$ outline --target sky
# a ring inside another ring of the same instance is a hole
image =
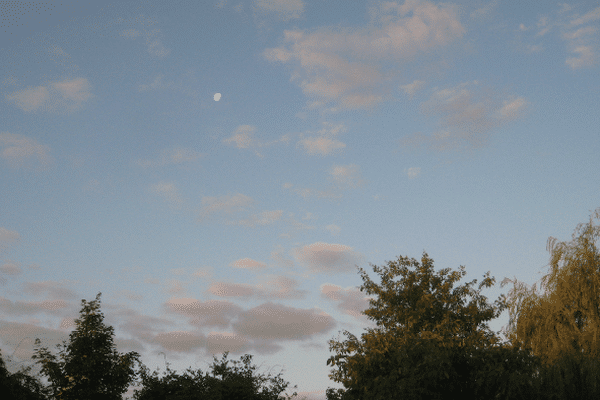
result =
[[[548,270],[547,238],[569,241],[578,223],[585,223],[600,204],[600,1],[570,3],[466,0],[460,2],[341,0],[63,1],[0,3],[0,347],[11,371],[30,365],[36,336],[51,350],[71,333],[83,299],[91,302],[100,291],[105,323],[114,327],[118,352],[138,351],[149,369],[164,372],[166,362],[180,374],[188,367],[204,371],[227,350],[231,361],[250,353],[258,374],[280,375],[290,385],[283,394],[325,400],[325,389],[344,387],[328,377],[329,339],[345,340],[344,329],[358,336],[377,324],[360,313],[370,307],[358,267],[380,284],[372,268],[404,256],[420,260],[424,250],[434,261],[435,270],[465,266],[466,276],[454,286],[476,279],[475,290],[488,270],[497,282],[482,292],[490,304],[513,287],[499,285],[505,277],[534,285]],[[497,333],[509,323],[507,310],[488,326]]]

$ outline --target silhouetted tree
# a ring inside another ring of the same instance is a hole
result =
[[[0,350],[0,399],[5,400],[45,400],[49,399],[50,391],[40,383],[38,379],[29,375],[32,367],[21,367],[19,371],[13,374],[8,371]]]
[[[250,366],[252,356],[247,354],[240,358],[244,364],[243,370],[238,367],[238,361],[233,361],[235,368],[230,368],[226,359],[230,352],[225,352],[220,364],[217,364],[217,359],[213,356],[212,375],[202,375],[202,370],[194,371],[189,367],[181,377],[167,367],[166,375],[159,379],[157,370],[150,376],[147,367],[143,366],[140,374],[142,389],[136,389],[134,395],[135,400],[251,400],[280,400],[279,394],[283,392],[289,384],[280,378],[281,373],[272,379],[270,373],[265,379],[264,375],[254,376],[255,366]],[[298,394],[294,392],[287,400],[294,398]],[[271,387],[262,385],[270,380]]]
[[[330,349],[338,353],[327,360],[327,365],[338,366],[328,377],[344,385],[345,390],[327,390],[328,399],[361,400],[389,399],[524,398],[532,390],[531,378],[540,361],[526,351],[502,344],[496,334],[490,332],[486,322],[499,316],[506,306],[503,295],[492,307],[487,303],[487,299],[479,294],[482,286],[491,287],[495,280],[487,273],[477,292],[470,288],[477,280],[451,290],[454,283],[466,274],[463,267],[447,276],[450,269],[444,269],[434,276],[432,259],[424,252],[420,263],[413,258],[400,257],[382,269],[376,266],[371,267],[382,276],[382,285],[377,285],[360,269],[364,283],[359,289],[379,296],[369,301],[371,307],[363,313],[376,322],[378,327],[362,334],[361,341],[347,331],[350,340],[342,342],[329,340]],[[395,283],[392,279],[400,274],[401,279]],[[471,300],[467,305],[465,299],[468,294]],[[416,271],[409,271],[411,265]]]
[[[32,359],[40,359],[36,362],[42,364],[41,373],[47,376],[51,384],[53,395],[56,400],[121,400],[123,393],[127,391],[128,385],[135,377],[136,372],[132,369],[134,362],[139,362],[139,354],[135,352],[119,355],[113,342],[114,328],[103,324],[104,317],[100,310],[100,292],[95,300],[88,303],[82,299],[82,307],[80,318],[75,320],[77,328],[70,334],[70,341],[68,345],[63,341],[62,348],[59,352],[61,361],[56,361],[56,357],[44,347],[36,349]],[[40,340],[36,339],[36,347],[40,347]],[[60,344],[55,347],[60,348]]]

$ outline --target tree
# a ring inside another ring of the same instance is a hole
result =
[[[3,359],[0,350],[0,393],[2,393],[2,399],[11,400],[47,400],[49,397],[49,391],[35,378],[29,375],[31,368],[31,366],[25,368],[23,367],[17,372],[12,374],[7,370],[6,365]]]
[[[247,354],[241,357],[244,364],[243,370],[236,365],[241,362],[233,361],[235,367],[232,369],[228,367],[227,357],[230,352],[225,352],[219,365],[215,356],[212,368],[212,376],[207,373],[204,377],[201,370],[194,371],[189,367],[183,376],[179,376],[167,366],[166,376],[158,379],[158,370],[149,376],[147,367],[143,366],[141,372],[142,389],[135,391],[134,396],[135,400],[220,400],[279,400],[279,394],[283,392],[289,384],[280,378],[281,373],[273,378],[269,375],[265,379],[264,375],[252,376],[256,366],[250,366],[252,356]],[[262,385],[270,379],[271,387]],[[295,391],[291,397],[286,397],[288,400],[298,395]]]
[[[531,392],[533,371],[538,365],[538,360],[527,352],[501,343],[496,334],[490,332],[486,322],[500,315],[506,306],[503,294],[491,307],[480,293],[482,286],[490,287],[496,280],[487,273],[477,292],[470,288],[477,280],[451,290],[454,283],[466,274],[463,267],[448,276],[449,268],[440,271],[436,276],[433,272],[433,260],[424,252],[420,263],[413,258],[401,257],[382,268],[372,265],[374,271],[382,276],[382,285],[377,285],[360,269],[364,283],[359,290],[379,296],[369,301],[371,307],[363,313],[376,322],[378,327],[362,334],[360,341],[349,332],[344,332],[351,339],[343,342],[329,340],[330,350],[338,353],[327,360],[327,364],[338,367],[328,377],[344,385],[345,390],[327,390],[328,399],[361,400],[378,399],[465,398],[517,398]],[[391,279],[402,274],[402,280],[395,282]],[[466,295],[472,298],[466,305]]]
[[[139,355],[136,351],[122,355],[118,354],[113,343],[114,328],[103,324],[104,317],[100,310],[100,292],[95,300],[88,303],[83,299],[79,318],[75,320],[77,328],[70,334],[70,341],[68,345],[63,341],[62,350],[58,344],[61,361],[56,362],[56,356],[50,353],[47,348],[43,347],[36,349],[32,358],[42,365],[41,373],[47,376],[51,384],[53,395],[57,400],[77,400],[84,399],[121,400],[122,396],[135,376],[135,372],[132,367],[135,362],[139,362]],[[40,347],[40,340],[36,338],[36,347]]]
[[[571,242],[559,242],[553,237],[548,238],[547,249],[551,254],[549,265],[551,270],[542,278],[540,288],[545,290],[542,294],[536,294],[536,283],[530,291],[522,282],[505,278],[502,283],[513,282],[513,288],[509,293],[509,326],[507,330],[508,336],[515,346],[531,348],[534,354],[540,357],[546,370],[540,373],[540,384],[547,391],[553,393],[563,393],[567,397],[579,392],[582,386],[586,390],[594,390],[595,396],[600,396],[600,370],[597,365],[600,353],[600,253],[595,243],[600,234],[600,226],[593,226],[593,216],[600,219],[600,207],[590,217],[589,223],[577,225]],[[584,397],[592,392],[581,393]]]

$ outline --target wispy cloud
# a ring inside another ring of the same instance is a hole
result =
[[[187,163],[195,161],[202,156],[202,154],[192,149],[179,146],[163,150],[157,159],[153,160],[143,159],[137,160],[136,164],[144,168],[153,167],[161,167],[166,165]]]
[[[234,212],[244,210],[251,205],[254,201],[253,199],[243,194],[238,193],[234,195],[228,195],[217,197],[203,197],[202,200],[203,207],[198,214],[198,220],[201,222],[213,214],[220,212],[224,212],[230,214]]]
[[[47,145],[42,145],[34,139],[18,134],[14,134],[3,131],[0,135],[0,147],[2,150],[0,157],[6,161],[11,168],[17,168],[25,166],[29,161],[33,159],[37,160],[40,166],[45,167],[49,165],[54,161],[50,153],[50,147]]]
[[[232,225],[238,225],[250,227],[263,226],[272,224],[275,222],[280,220],[283,214],[283,210],[275,210],[271,211],[264,211],[258,214],[252,215],[249,219],[245,219],[234,221],[227,222]]]
[[[390,97],[390,80],[395,79],[398,74],[383,68],[386,61],[404,62],[432,49],[445,46],[463,36],[465,32],[453,7],[446,5],[438,5],[425,1],[408,1],[401,5],[395,2],[385,2],[370,9],[371,22],[369,28],[355,29],[326,27],[317,29],[310,32],[306,30],[288,30],[284,31],[283,46],[267,49],[263,55],[270,61],[294,65],[292,78],[302,89],[305,95],[310,98],[309,107],[320,107],[333,103],[333,110],[342,109],[370,108]]]
[[[244,258],[242,259],[236,260],[235,262],[231,263],[231,266],[242,269],[253,270],[257,270],[262,269],[266,267],[266,263],[259,262],[249,258]]]
[[[412,167],[404,170],[407,175],[410,178],[408,179],[413,179],[417,177],[421,172],[421,168],[419,167]]]
[[[521,116],[526,109],[527,101],[519,96],[503,100],[501,105],[496,93],[489,89],[483,89],[476,80],[443,89],[434,88],[432,94],[429,99],[421,104],[421,110],[424,114],[439,117],[440,130],[430,135],[416,133],[400,140],[401,146],[418,146],[424,144],[433,149],[442,150],[456,149],[462,146],[473,148],[480,148],[486,145],[489,133],[493,129],[500,127]]]
[[[536,22],[527,26],[522,23],[519,26],[519,32],[533,31],[533,40],[538,41],[546,37],[552,37],[549,33],[556,31],[560,32],[560,38],[566,42],[567,51],[572,55],[565,58],[565,64],[572,69],[577,69],[591,67],[597,64],[599,50],[597,46],[598,38],[598,31],[597,27],[590,25],[600,19],[600,6],[588,11],[582,15],[573,12],[573,7],[562,3],[561,8],[553,14],[541,15]],[[525,45],[528,50],[538,52],[543,50],[543,46],[538,43]]]
[[[297,147],[302,146],[306,152],[311,155],[328,155],[337,150],[345,148],[346,144],[336,139],[336,136],[341,132],[346,132],[347,128],[342,124],[335,124],[325,121],[322,129],[316,132],[307,131],[301,135],[302,139],[297,143]],[[315,135],[315,136],[303,137],[307,134]]]
[[[175,184],[171,182],[162,181],[157,183],[150,186],[150,191],[160,196],[175,208],[179,208],[185,203],[179,192]]]
[[[330,178],[333,181],[337,188],[344,190],[345,189],[354,189],[363,186],[366,182],[361,176],[359,166],[352,164],[347,165],[335,165],[331,168],[329,172]]]
[[[170,50],[163,44],[160,35],[160,30],[158,29],[141,31],[136,29],[128,29],[120,32],[121,36],[127,39],[135,40],[142,35],[145,39],[146,45],[148,53],[158,58],[162,58],[170,54]]]
[[[285,21],[298,18],[302,15],[304,6],[303,0],[255,0],[255,8],[261,12],[274,15],[278,20]]]
[[[222,142],[229,145],[234,145],[239,149],[257,148],[266,147],[280,142],[289,143],[290,135],[283,135],[278,139],[268,142],[260,141],[254,137],[257,127],[250,125],[241,125],[236,128],[231,137],[222,140]],[[260,157],[265,157],[255,149],[255,154]]]
[[[293,254],[297,261],[307,266],[311,273],[319,273],[334,274],[356,272],[355,263],[361,263],[364,257],[360,253],[356,252],[350,247],[339,244],[331,244],[320,242],[294,249]]]
[[[75,78],[50,83],[46,85],[28,88],[10,93],[5,95],[6,100],[26,112],[43,111],[49,112],[66,113],[74,112],[81,108],[86,101],[93,97],[90,91],[90,85],[86,78]]]

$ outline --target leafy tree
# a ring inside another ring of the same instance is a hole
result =
[[[371,307],[363,313],[376,322],[378,327],[362,334],[361,341],[347,331],[350,340],[342,342],[329,340],[330,351],[334,350],[337,354],[329,358],[326,365],[338,366],[328,377],[344,385],[345,390],[327,390],[328,399],[360,400],[379,399],[406,399],[505,398],[524,398],[533,388],[532,376],[540,361],[526,351],[503,344],[489,328],[486,322],[499,316],[506,306],[503,294],[491,307],[479,292],[483,286],[491,287],[495,280],[487,273],[477,292],[470,288],[477,280],[451,290],[454,283],[466,274],[463,266],[449,275],[449,268],[440,271],[437,275],[433,273],[433,260],[424,252],[420,263],[413,258],[400,257],[383,268],[372,266],[382,277],[382,285],[377,285],[360,269],[364,283],[359,290],[379,296],[369,301]],[[394,282],[393,278],[400,275],[402,280]],[[472,300],[466,304],[466,295]]]
[[[49,397],[49,391],[39,381],[39,380],[29,375],[31,368],[31,366],[25,368],[23,367],[17,372],[12,374],[7,370],[6,365],[3,359],[0,350],[0,392],[2,395],[2,399],[9,400],[47,400]]]
[[[600,370],[597,365],[600,354],[600,254],[595,243],[600,234],[600,226],[594,226],[592,216],[588,224],[578,224],[570,242],[558,242],[553,236],[548,239],[547,250],[551,253],[549,273],[542,278],[540,288],[545,289],[543,294],[536,294],[536,283],[530,291],[522,282],[505,278],[502,287],[508,282],[513,282],[513,288],[509,293],[509,319],[508,336],[515,346],[531,348],[534,354],[542,360],[545,370],[539,373],[540,390],[544,390],[550,396],[564,396],[568,398],[578,393],[584,399],[588,395],[600,396]],[[600,218],[600,207],[594,214],[595,218]]]
[[[122,355],[118,354],[113,343],[114,328],[103,324],[104,317],[100,310],[100,292],[95,300],[88,303],[83,299],[79,318],[75,320],[77,327],[70,335],[70,341],[68,345],[63,341],[62,350],[58,344],[61,361],[56,362],[56,356],[50,353],[47,348],[43,347],[36,349],[33,359],[40,359],[36,362],[42,364],[41,373],[47,376],[51,384],[53,395],[56,400],[79,400],[83,399],[94,400],[121,400],[122,396],[135,376],[135,371],[132,369],[134,362],[139,362],[139,355],[136,351]],[[36,338],[36,347],[40,347],[40,340]]]
[[[160,379],[156,370],[151,376],[147,367],[143,366],[141,372],[141,379],[142,389],[134,391],[134,400],[227,400],[231,399],[240,400],[280,400],[279,394],[283,392],[289,384],[280,378],[281,373],[273,378],[269,375],[265,379],[264,375],[252,376],[256,366],[250,366],[252,356],[247,354],[240,358],[244,364],[243,370],[238,367],[239,361],[233,361],[235,368],[229,368],[227,357],[230,352],[225,352],[219,365],[215,356],[212,367],[212,376],[207,373],[204,377],[201,370],[195,371],[188,367],[184,375],[179,376],[167,366],[167,374]],[[271,387],[262,385],[270,379]],[[286,397],[288,400],[298,395],[295,391],[291,397]]]

